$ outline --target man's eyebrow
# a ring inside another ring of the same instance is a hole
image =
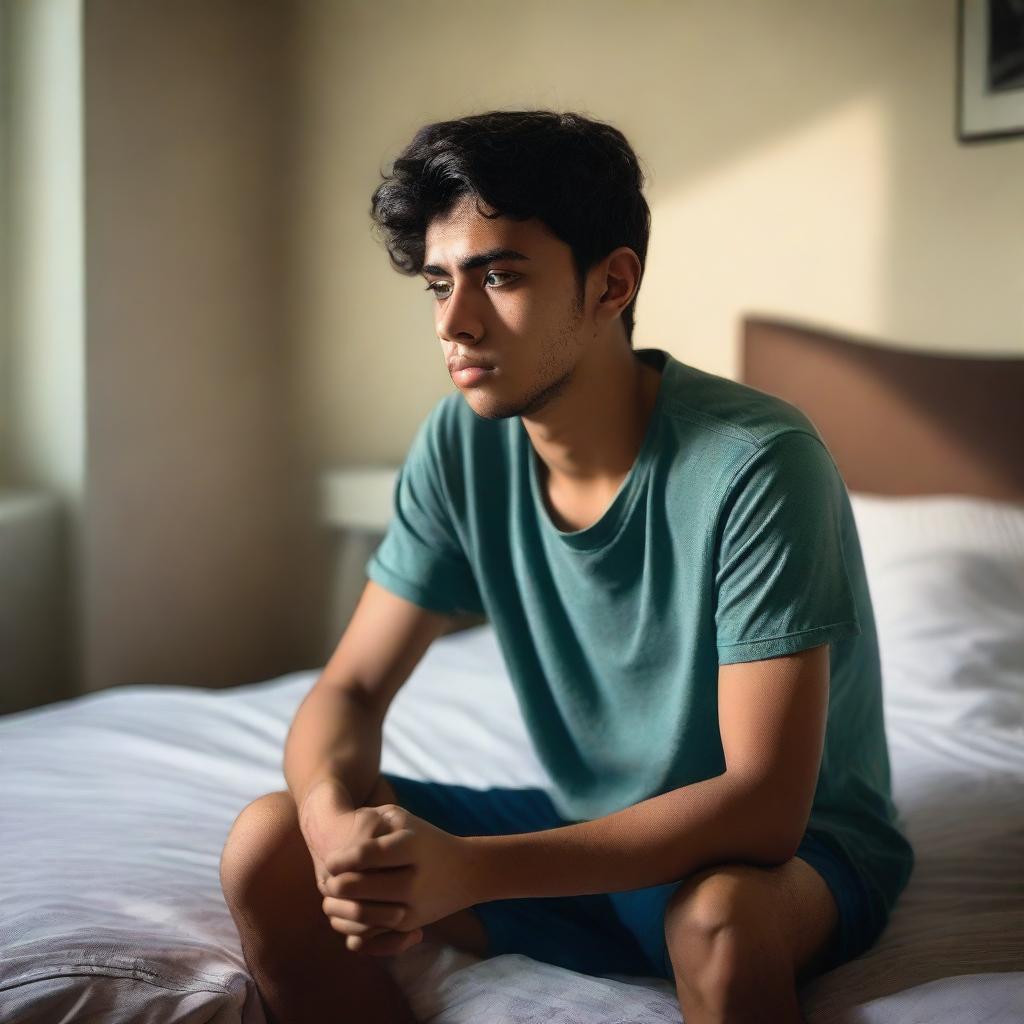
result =
[[[511,249],[497,248],[480,253],[472,255],[461,260],[458,265],[460,270],[466,271],[498,261],[517,260],[526,260],[530,258],[519,252]],[[421,270],[422,274],[450,276],[448,270],[440,265],[432,264],[425,264]]]

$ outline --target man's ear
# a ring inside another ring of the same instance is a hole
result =
[[[634,250],[623,245],[610,253],[590,272],[595,280],[596,302],[595,317],[611,320],[620,315],[632,300],[639,286],[642,271],[639,259]]]

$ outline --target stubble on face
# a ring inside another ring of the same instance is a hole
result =
[[[515,400],[476,410],[479,416],[489,419],[502,419],[514,417],[534,417],[563,393],[571,382],[575,371],[574,344],[582,314],[577,298],[573,296],[566,318],[544,345],[535,381],[525,395]]]

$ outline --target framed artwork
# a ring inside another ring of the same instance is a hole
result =
[[[1024,0],[959,0],[957,135],[962,143],[1024,134]]]

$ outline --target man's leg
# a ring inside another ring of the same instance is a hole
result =
[[[332,928],[322,909],[322,898],[315,881],[311,857],[300,831],[294,800],[287,790],[261,796],[242,810],[231,829],[221,857],[221,882],[225,898],[237,926],[246,962],[255,980],[272,1024],[322,1024],[326,1020],[349,1022],[379,1021],[383,1024],[416,1024],[406,999],[381,958],[347,949],[344,936]]]
[[[816,973],[839,925],[839,913],[832,892],[820,874],[801,858],[794,858],[777,867],[765,868],[744,864],[718,865],[698,872],[683,881],[668,905],[665,915],[665,938],[673,968],[679,1000],[687,1024],[762,1024],[803,1024],[797,993],[798,984]]]

